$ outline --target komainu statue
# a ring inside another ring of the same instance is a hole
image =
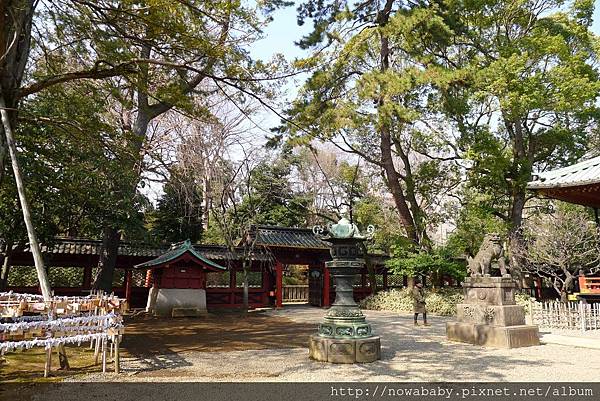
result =
[[[508,273],[504,258],[504,247],[500,236],[496,233],[490,233],[485,236],[482,244],[477,254],[473,258],[469,257],[467,258],[468,264],[468,269],[471,276],[489,275],[493,260],[497,260],[502,276],[508,275]]]

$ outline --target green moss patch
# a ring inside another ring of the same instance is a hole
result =
[[[72,377],[73,375],[101,371],[101,364],[94,365],[94,352],[87,347],[66,346],[67,354],[70,366],[70,371],[59,370],[59,362],[57,353],[54,349],[52,356],[51,374],[48,378],[44,378],[45,352],[45,348],[35,348],[27,350],[11,352],[4,355],[0,364],[0,383],[21,382],[47,382],[60,381],[66,377]],[[112,363],[106,367],[112,370]]]

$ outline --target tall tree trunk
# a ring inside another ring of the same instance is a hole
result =
[[[99,256],[98,271],[93,283],[92,288],[96,290],[102,290],[106,292],[111,292],[114,272],[120,239],[120,235],[118,229],[114,227],[105,227],[103,233],[103,237],[101,251]]]
[[[13,128],[16,122],[17,92],[20,86],[29,56],[30,48],[32,23],[36,0],[3,0],[0,4],[0,56],[0,108],[2,120],[0,131],[0,186],[3,181],[5,172],[4,165],[7,154],[10,155],[12,166],[21,206],[40,287],[45,301],[51,300],[51,287],[48,279],[34,226],[32,222],[30,210],[17,157],[18,152],[14,141]],[[59,346],[60,364],[61,368],[68,370],[69,366],[64,345]],[[4,262],[2,271],[7,277],[10,266],[10,257]]]
[[[4,180],[5,172],[5,163],[7,155],[7,145],[6,145],[4,129],[2,124],[0,124],[0,186],[1,186]]]
[[[512,143],[513,162],[515,175],[512,182],[509,242],[509,259],[511,270],[511,275],[518,279],[519,286],[521,286],[523,276],[521,266],[523,262],[515,255],[518,255],[518,249],[523,249],[523,239],[521,231],[523,216],[523,212],[526,200],[526,192],[525,183],[531,179],[532,171],[532,155],[527,153],[523,127],[520,119],[516,118],[509,119],[504,115],[504,121]]]
[[[389,117],[385,116],[380,116],[380,125],[379,130],[380,140],[381,162],[383,168],[386,176],[386,183],[394,199],[395,204],[399,214],[401,223],[410,239],[418,246],[419,240],[417,231],[413,217],[408,206],[407,201],[400,183],[401,176],[396,170],[393,162],[392,151],[392,140],[390,131],[389,122],[385,121]],[[384,33],[380,33],[380,57],[381,66],[380,70],[385,73],[389,68],[389,40]],[[382,27],[387,24],[393,3],[393,0],[387,0],[383,10],[379,12],[378,20],[378,24]],[[381,110],[385,104],[385,97],[382,93],[378,101],[378,106]]]
[[[414,180],[411,163],[408,154],[403,150],[401,142],[392,136],[394,147],[403,164],[405,170],[403,180],[405,184],[406,197],[413,219],[417,237],[420,246],[426,249],[431,249],[431,242],[427,234],[424,219],[424,213],[416,199],[416,184]]]
[[[133,134],[132,153],[135,159],[131,161],[131,166],[137,173],[137,179],[131,189],[136,192],[143,170],[144,156],[142,152],[149,124],[155,118],[165,113],[173,108],[174,104],[166,102],[161,102],[150,104],[147,91],[152,85],[147,64],[142,64],[137,77],[138,83],[136,97],[136,105],[137,112],[135,121],[131,129]],[[199,71],[190,79],[181,82],[183,95],[188,95],[199,85],[204,81],[207,76],[205,72],[210,71],[218,59],[216,57],[209,60],[203,71]],[[102,254],[106,253],[106,265],[99,262],[99,266],[100,271],[106,270],[105,276],[112,275],[114,271],[114,267],[117,257],[118,244],[108,248],[106,248],[103,240]],[[229,30],[229,21],[230,15],[227,20],[222,23],[219,38],[219,44],[223,45],[228,36]],[[151,45],[147,44],[141,47],[139,55],[140,59],[150,59],[152,54],[152,49]],[[124,166],[125,169],[130,166]]]
[[[15,181],[26,227],[30,246],[35,266],[43,297],[47,301],[51,300],[51,290],[49,281],[46,272],[35,229],[32,221],[30,209],[19,164],[17,157],[18,152],[15,143],[9,116],[4,98],[2,93],[0,93],[0,110],[2,117],[2,121],[11,160]]]
[[[30,51],[31,31],[35,0],[1,0],[0,5],[0,94],[3,98],[4,102],[3,108],[8,107],[15,110],[18,102],[16,93],[21,84]],[[9,153],[8,144],[5,139],[7,134],[4,130],[4,127],[0,127],[0,185],[3,181],[5,172],[5,163]],[[14,128],[16,120],[16,112],[9,112],[9,118],[10,126]]]
[[[8,276],[10,271],[11,264],[12,250],[13,245],[10,241],[5,244],[5,248],[2,257],[2,265],[0,275],[0,291],[5,291],[7,287],[8,280]]]
[[[98,272],[93,284],[93,289],[99,289],[109,292],[112,290],[112,282],[118,254],[119,237],[118,228],[115,221],[106,221],[103,230],[103,238],[98,266]],[[141,176],[143,159],[141,153],[147,131],[150,121],[153,117],[150,114],[148,103],[148,96],[139,91],[138,96],[138,109],[135,121],[132,129],[134,140],[132,147],[132,155],[137,155],[140,157],[134,158],[124,163],[124,168],[133,169],[138,172],[137,177],[138,179],[134,182],[129,190],[136,191]],[[142,52],[141,56],[149,58],[151,49],[147,48]],[[142,69],[147,72],[147,66],[143,66]]]

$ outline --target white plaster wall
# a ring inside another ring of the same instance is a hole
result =
[[[171,316],[173,308],[194,308],[199,309],[202,311],[207,311],[206,302],[206,291],[203,289],[169,289],[159,288],[156,301],[155,314],[161,316]]]

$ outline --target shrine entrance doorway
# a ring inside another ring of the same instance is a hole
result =
[[[283,277],[282,281],[283,285],[282,291],[283,293],[283,304],[307,304],[309,300],[309,285],[308,276],[309,266],[302,264],[285,264],[283,267]]]

